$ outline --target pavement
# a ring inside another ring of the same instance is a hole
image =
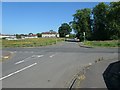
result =
[[[99,61],[96,63],[94,63],[94,64],[84,68],[84,72],[83,70],[82,73],[78,76],[76,81],[75,82],[73,86],[73,88],[107,88],[103,78],[103,72],[105,71],[109,64],[114,62],[118,61],[118,58],[114,58],[114,59],[103,60]],[[83,77],[85,78],[80,78]]]
[[[55,45],[45,47],[25,48],[5,48],[1,51],[7,51],[13,53],[12,58],[3,62],[1,62],[2,64],[2,77],[0,77],[0,81],[2,81],[2,87],[5,88],[68,88],[73,80],[73,79],[78,72],[83,68],[81,67],[87,66],[92,63],[101,58],[106,59],[104,60],[112,59],[118,57],[118,49],[116,48],[92,48],[80,47],[78,43],[76,42],[62,42]]]

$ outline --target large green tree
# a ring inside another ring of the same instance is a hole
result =
[[[95,22],[94,27],[93,36],[95,40],[104,40],[109,39],[109,31],[107,27],[108,27],[108,21],[107,16],[109,12],[108,8],[109,10],[109,6],[106,4],[102,2],[103,3],[100,3],[94,7],[93,11],[94,17],[94,24]]]
[[[20,34],[16,34],[16,37],[17,39],[21,39],[21,35]]]
[[[108,27],[110,39],[118,39],[119,38],[120,39],[119,35],[120,33],[120,1],[118,2],[111,2],[110,4],[108,18]]]
[[[65,23],[61,24],[61,25],[58,30],[58,31],[60,35],[60,37],[65,37],[68,33],[69,35],[72,30],[70,26],[68,25],[70,24]]]
[[[90,23],[90,17],[91,9],[85,8],[86,9],[77,10],[75,14],[72,16],[74,17],[72,22],[70,22],[71,25],[73,29],[76,34],[76,37],[80,39],[81,40],[83,40],[83,32],[87,33],[86,34],[86,39],[90,39],[91,38],[91,34]]]

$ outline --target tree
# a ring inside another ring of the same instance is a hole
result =
[[[33,33],[29,33],[28,35],[33,35]]]
[[[109,20],[108,23],[108,29],[110,33],[109,32],[110,39],[118,39],[119,38],[120,40],[119,34],[120,36],[120,1],[118,2],[111,2],[110,5],[109,9],[108,20]]]
[[[37,37],[42,37],[42,34],[41,33],[37,33]]]
[[[98,5],[94,7],[93,11],[94,17],[94,22],[95,24],[94,25],[93,36],[95,40],[105,40],[109,39],[109,30],[107,29],[108,25],[108,21],[107,16],[109,12],[108,8],[109,10],[109,6],[104,3],[99,3]]]
[[[19,39],[21,39],[21,35],[17,34],[16,33],[16,38]]]
[[[65,23],[61,24],[61,25],[58,30],[58,31],[60,35],[60,37],[65,37],[68,33],[69,35],[72,30],[70,26],[68,25],[70,24]]]
[[[73,38],[72,39],[76,37],[76,35],[75,34],[71,34],[70,33],[69,38]]]
[[[91,33],[90,20],[90,16],[91,10],[87,8],[79,10],[77,10],[75,14],[72,16],[74,17],[72,22],[70,22],[71,25],[73,29],[76,34],[76,37],[81,40],[83,40],[83,32],[87,33],[86,34],[86,39],[90,39],[91,37]]]

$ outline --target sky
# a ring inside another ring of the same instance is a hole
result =
[[[92,8],[100,2],[3,2],[2,5],[2,32],[0,32],[0,33],[7,34],[22,34],[35,33],[33,34],[44,32],[51,30],[53,30],[57,32],[59,27],[60,27],[62,23],[68,23],[73,20],[73,16],[72,15],[76,13],[76,10],[86,8]]]

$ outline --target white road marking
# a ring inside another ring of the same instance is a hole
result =
[[[45,56],[43,55],[39,55],[36,57],[40,57],[38,58]]]
[[[25,60],[31,58],[32,57],[28,57],[23,60],[16,62],[15,65],[20,64],[29,60]]]
[[[29,60],[26,59],[38,57],[39,58],[45,56],[43,55],[32,55],[32,56],[20,61],[16,62],[15,65],[20,64]]]
[[[51,58],[55,56],[57,54],[52,54],[54,55],[48,56]]]
[[[8,75],[1,78],[0,77],[0,81],[9,77],[14,75],[15,74],[16,74],[29,68],[36,65],[38,63],[33,63],[35,64],[32,64],[19,70]]]
[[[15,63],[16,65],[21,63],[25,62],[25,60],[21,60],[21,61]]]

